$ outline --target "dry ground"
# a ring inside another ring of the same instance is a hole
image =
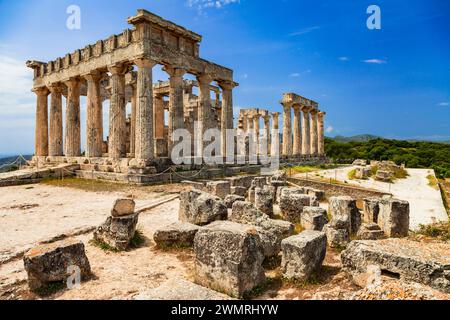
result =
[[[92,232],[75,236],[84,242],[94,276],[90,281],[83,282],[80,288],[71,290],[64,289],[44,295],[38,295],[29,291],[26,282],[26,275],[20,255],[8,262],[0,264],[0,299],[131,299],[138,294],[159,286],[170,278],[182,278],[193,282],[193,253],[190,249],[165,251],[157,248],[152,239],[155,230],[177,220],[179,201],[175,200],[140,214],[138,228],[146,241],[138,248],[121,253],[107,252],[91,243]],[[104,221],[110,210],[113,201],[119,196],[132,196],[136,199],[138,206],[161,199],[170,194],[179,192],[185,187],[178,185],[171,185],[159,187],[133,187],[121,185],[112,185],[96,182],[94,186],[86,186],[86,181],[66,180],[63,187],[60,181],[29,186],[1,188],[0,197],[0,223],[3,227],[0,234],[0,251],[19,252],[30,247],[43,238],[47,239],[63,233],[70,233],[84,227],[95,227]],[[360,289],[354,285],[341,270],[339,251],[328,250],[324,266],[314,280],[309,283],[291,283],[283,280],[276,260],[266,263],[268,281],[266,285],[254,291],[248,298],[261,299],[349,299]]]

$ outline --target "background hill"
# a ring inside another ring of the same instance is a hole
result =
[[[25,161],[22,159],[17,160],[18,156],[18,155],[14,156],[10,156],[2,157],[0,155],[0,172],[5,172],[13,170],[16,170],[21,164],[25,164]],[[29,160],[33,157],[30,155],[29,155],[22,156],[26,159]],[[13,164],[11,165],[7,165],[12,163],[15,161],[17,161]]]
[[[349,137],[339,136],[337,136],[333,138],[332,139],[338,142],[346,143],[347,142],[366,142],[380,137],[368,134],[364,134],[362,135],[357,135]]]

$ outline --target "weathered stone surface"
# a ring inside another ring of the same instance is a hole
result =
[[[230,220],[237,223],[246,224],[252,224],[257,225],[263,221],[264,221],[270,218],[265,214],[259,210],[255,208],[255,207],[252,203],[248,202],[237,201],[233,205],[232,209],[232,213],[230,217]]]
[[[250,187],[254,187],[254,188],[258,187],[260,188],[264,188],[264,186],[268,184],[267,181],[267,177],[257,177],[253,179]]]
[[[381,228],[388,237],[402,237],[407,236],[409,231],[410,215],[410,208],[408,202],[395,199],[385,199],[380,200],[379,209],[378,223]]]
[[[73,239],[68,239],[59,242],[37,246],[25,253],[23,260],[25,269],[28,276],[28,284],[31,290],[36,290],[52,282],[61,281],[66,281],[68,277],[72,275],[73,271],[68,267],[75,266],[81,270],[81,278],[86,279],[91,275],[91,271],[89,262],[85,252],[84,244],[80,241]]]
[[[233,177],[226,179],[230,181],[232,187],[243,187],[247,189],[251,187],[252,181],[257,177],[253,176],[241,176],[237,177]]]
[[[177,222],[159,229],[155,231],[153,238],[156,244],[162,247],[189,247],[193,246],[194,238],[200,227],[189,223]]]
[[[336,229],[347,229],[350,234],[356,234],[361,224],[361,214],[358,209],[356,205],[356,200],[349,197],[332,197],[329,201],[329,209],[332,217],[332,221],[330,222],[330,226]]]
[[[354,276],[364,273],[369,265],[374,265],[379,266],[382,271],[386,271],[392,274],[398,274],[401,279],[417,282],[428,285],[438,290],[448,293],[450,292],[450,244],[446,243],[424,243],[402,239],[387,239],[376,241],[354,241],[349,244],[346,250],[341,253],[341,260],[344,267],[348,272]]]
[[[323,228],[323,232],[325,232],[326,233],[328,245],[333,248],[344,248],[350,241],[350,235],[348,230],[346,229],[336,229],[332,227],[328,224]]]
[[[367,198],[369,199],[364,199],[363,210],[363,221],[366,223],[378,223],[379,207],[379,205],[380,199],[372,198]]]
[[[293,223],[301,223],[301,217],[303,210],[304,206],[311,206],[312,198],[307,195],[294,192],[288,189],[284,189],[282,192],[279,206],[284,219]]]
[[[366,166],[367,164],[367,160],[359,159],[355,160],[353,163],[353,165],[360,166]]]
[[[358,179],[366,179],[370,176],[372,171],[370,166],[366,167],[359,167],[355,169],[355,178]]]
[[[272,189],[268,189],[264,188],[264,189],[257,187],[255,190],[255,207],[259,210],[271,217],[273,216],[273,206],[274,192]]]
[[[229,181],[211,181],[206,184],[206,188],[208,192],[209,193],[222,199],[224,199],[227,195],[231,194],[231,185]]]
[[[182,279],[174,278],[176,279],[170,279],[158,287],[138,295],[134,297],[134,300],[146,301],[157,300],[166,301],[170,300],[181,301],[198,301],[221,300],[232,300],[229,296],[212,290]]]
[[[97,241],[102,242],[108,245],[117,250],[122,251],[126,250],[129,246],[131,239],[133,238],[136,231],[136,228],[138,221],[139,214],[138,213],[126,216],[115,217],[111,216],[107,218],[106,222],[97,228],[94,232],[94,239]]]
[[[325,257],[326,253],[327,239],[325,233],[311,230],[307,230],[298,235],[287,238],[282,241],[282,262],[281,267],[285,278],[302,281],[308,280],[321,266]]]
[[[244,293],[250,291],[265,280],[264,270],[261,265],[264,259],[264,253],[260,238],[255,228],[251,226],[225,221],[221,222],[215,222],[201,229],[197,234],[194,241],[195,263],[195,276],[196,282],[202,285],[238,298],[242,297]]]
[[[325,199],[325,192],[322,190],[315,189],[311,188],[305,188],[306,193],[311,196],[315,198],[319,202]]]
[[[111,213],[112,216],[115,217],[125,216],[133,214],[135,209],[135,204],[134,200],[130,199],[117,199],[114,203]]]
[[[238,201],[242,201],[245,202],[245,197],[236,195],[228,195],[225,199],[225,203],[227,207],[228,208],[232,208],[233,204]]]
[[[324,226],[328,223],[327,211],[325,209],[318,207],[304,207],[303,212],[301,218],[301,224],[304,229],[309,230],[322,231]]]
[[[380,170],[378,170],[376,174],[375,179],[384,182],[391,182],[394,176],[394,173],[390,171]]]
[[[224,202],[219,198],[197,190],[180,193],[180,201],[179,220],[197,225],[205,225],[211,222],[219,220],[226,220],[228,215],[228,211]]]
[[[362,240],[376,240],[384,238],[384,233],[378,225],[374,223],[370,223],[366,224],[362,224],[357,234],[357,237]]]
[[[231,187],[231,193],[232,195],[236,195],[244,197],[246,196],[248,188],[237,186],[235,187]]]

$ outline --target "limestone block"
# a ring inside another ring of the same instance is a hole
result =
[[[258,233],[254,227],[226,221],[213,223],[200,230],[195,237],[194,243],[195,261],[195,279],[198,284],[227,294],[233,297],[240,298],[247,292],[253,289],[265,281],[265,276],[262,264],[264,257],[264,253]]]
[[[301,223],[301,217],[303,210],[304,206],[311,206],[311,202],[312,198],[307,195],[290,192],[286,189],[284,189],[281,195],[280,202],[279,206],[284,219],[293,223]]]
[[[255,207],[259,210],[266,214],[270,217],[273,217],[273,201],[274,195],[273,190],[264,188],[264,189],[257,187],[255,190]]]
[[[38,246],[26,252],[23,259],[26,272],[28,276],[28,284],[31,290],[35,290],[56,281],[66,281],[68,277],[73,274],[69,267],[74,266],[78,267],[81,272],[80,274],[82,279],[87,279],[91,274],[90,264],[85,253],[85,248],[83,243],[74,239],[68,239],[62,241]]]
[[[135,204],[134,200],[130,199],[118,199],[116,200],[115,200],[111,214],[113,217],[117,217],[130,215],[134,213],[135,208]]]
[[[329,209],[332,217],[332,221],[330,223],[331,226],[336,229],[347,229],[350,234],[356,234],[361,224],[361,214],[359,210],[356,205],[356,201],[350,197],[331,197],[329,201]]]
[[[269,219],[269,216],[265,214],[261,211],[255,208],[253,204],[249,202],[238,201],[233,204],[232,209],[232,213],[230,217],[230,220],[237,223],[248,224],[252,224],[257,225],[263,221]]]
[[[177,222],[159,229],[155,231],[153,238],[156,244],[162,247],[192,247],[194,242],[194,238],[200,227],[189,223]]]
[[[226,220],[228,215],[228,211],[224,202],[219,198],[198,190],[191,190],[193,191],[182,192],[180,195],[180,199],[179,220],[197,225],[205,225],[211,222],[219,220]]]
[[[374,223],[369,223],[367,224],[362,224],[357,234],[358,239],[365,240],[376,240],[381,239],[384,237],[384,233],[378,225]]]
[[[379,224],[381,228],[388,237],[403,237],[407,236],[409,231],[410,215],[410,208],[408,202],[395,199],[385,199],[380,200],[379,211],[380,209],[378,220]]]
[[[322,231],[324,226],[328,223],[327,211],[325,209],[318,207],[304,207],[303,212],[301,218],[301,224],[304,229],[309,230]]]
[[[240,196],[236,195],[228,195],[225,199],[225,201],[224,201],[227,207],[228,208],[232,208],[233,204],[238,201],[242,201],[245,202],[245,197]]]
[[[305,281],[311,278],[314,273],[320,269],[326,254],[327,239],[325,233],[311,230],[307,230],[298,235],[287,238],[282,241],[282,262],[281,267],[285,278],[301,281]]]
[[[353,163],[353,165],[358,166],[366,166],[367,164],[367,160],[359,159],[355,160]]]
[[[106,222],[97,228],[94,232],[94,238],[95,240],[106,244],[117,250],[122,251],[126,250],[129,246],[131,240],[135,234],[138,221],[139,214],[138,213],[125,216],[115,217],[111,216],[107,218]]]
[[[222,199],[224,199],[227,195],[231,194],[231,186],[229,181],[211,181],[206,184],[206,188],[209,193],[213,195]]]
[[[325,232],[326,233],[328,245],[333,248],[343,248],[347,246],[347,245],[350,241],[350,235],[348,230],[346,229],[336,229],[331,226],[328,224],[323,228],[323,232]]]
[[[446,293],[450,293],[450,280],[449,276],[450,262],[450,243],[445,243],[421,242],[402,239],[394,239],[390,239],[374,241],[354,241],[350,243],[346,250],[341,253],[341,260],[345,270],[355,277],[366,272],[368,266],[374,265],[379,267],[382,271],[386,271],[399,276],[401,280],[413,281],[427,285]]]
[[[317,201],[323,201],[325,198],[325,191],[312,188],[305,188],[306,193],[311,196],[316,198]]]
[[[244,197],[246,196],[248,188],[236,186],[237,187],[231,187],[231,193],[232,195],[236,195]]]
[[[369,199],[364,199],[363,206],[363,221],[366,223],[378,223],[379,207],[379,205],[380,199],[372,198],[367,198]]]

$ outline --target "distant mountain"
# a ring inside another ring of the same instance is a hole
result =
[[[0,172],[4,172],[9,171],[9,169],[13,166],[17,165],[25,164],[25,161],[22,159],[18,159],[18,155],[14,156],[9,156],[0,158]],[[33,157],[30,155],[27,155],[23,156],[26,160],[29,160]],[[13,164],[11,166],[7,165],[9,164]]]
[[[372,135],[368,134],[362,134],[364,135],[359,135],[348,137],[341,136],[337,136],[331,139],[341,143],[354,142],[366,142],[372,140],[380,138],[377,136]]]

